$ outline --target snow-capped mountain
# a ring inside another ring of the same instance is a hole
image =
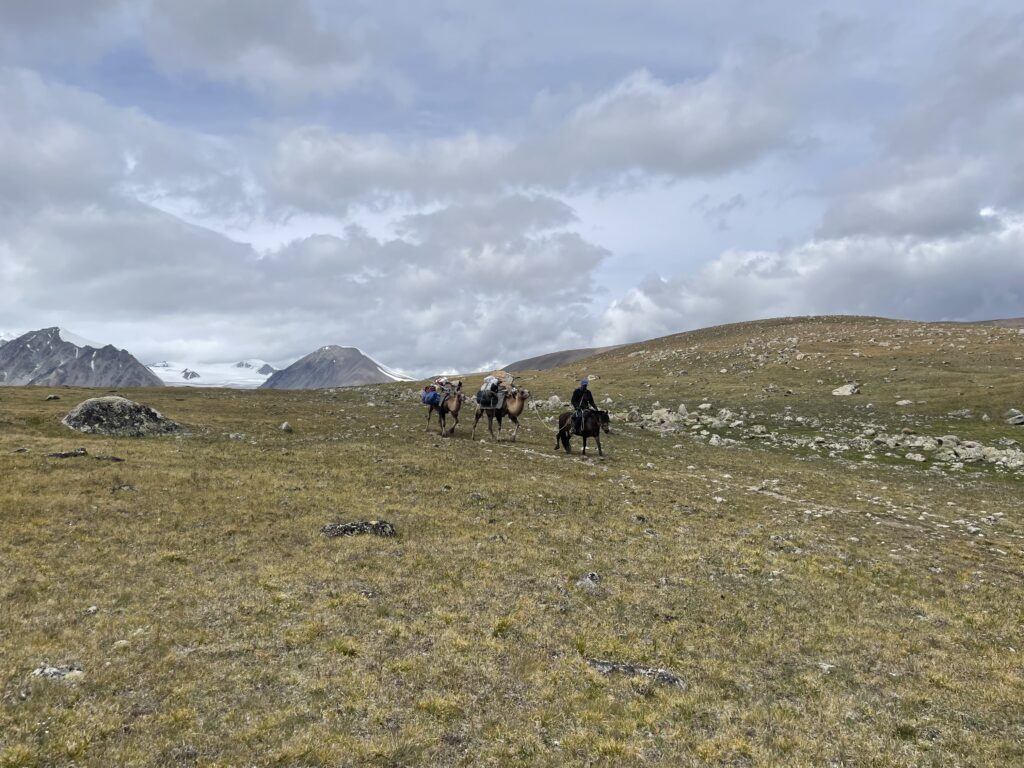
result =
[[[352,386],[412,380],[399,372],[382,365],[355,348],[330,345],[321,348],[307,355],[286,368],[273,374],[261,387],[271,389],[317,389]]]
[[[162,382],[125,350],[119,350],[111,345],[96,345],[61,328],[52,327],[26,333],[0,346],[0,385],[78,386],[83,387],[137,387],[162,386]]]
[[[149,368],[166,386],[182,386],[251,389],[260,387],[276,369],[265,361],[257,359],[248,359],[243,361],[220,363],[208,363],[165,361],[149,364]]]

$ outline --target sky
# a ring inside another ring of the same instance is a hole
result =
[[[0,330],[60,326],[131,351],[144,362],[166,359],[207,362],[254,358],[286,363],[327,343],[359,347],[377,360],[411,374],[474,370],[558,349],[625,343],[719,323],[803,314],[869,314],[920,320],[972,320],[1024,316],[1024,14],[1017,0],[927,3],[661,0],[457,1],[373,0],[39,0],[0,5]]]

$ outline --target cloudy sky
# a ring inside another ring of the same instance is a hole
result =
[[[39,0],[0,3],[0,330],[60,325],[151,359],[205,362],[254,357],[285,363],[327,342],[358,346],[383,362],[413,373],[474,368],[556,349],[626,342],[723,322],[792,314],[855,313],[918,319],[979,319],[1024,315],[1024,16],[1018,0],[926,3],[656,0],[495,1],[337,0]]]

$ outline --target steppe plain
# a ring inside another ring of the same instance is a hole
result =
[[[189,427],[184,436],[131,440],[81,435],[59,424],[64,413],[97,391],[0,387],[0,766],[394,766],[433,765],[1011,766],[1024,764],[1024,556],[1022,427],[1006,423],[1024,403],[1024,335],[1014,328],[907,323],[869,318],[780,319],[720,327],[623,347],[566,367],[522,376],[537,402],[568,394],[584,372],[613,417],[603,459],[554,452],[551,404],[526,413],[517,442],[469,439],[472,409],[450,439],[426,430],[416,387],[407,383],[333,391],[135,390],[122,393]],[[378,519],[394,523],[398,536],[323,537],[325,523]],[[683,682],[603,671],[597,660],[668,670]],[[88,455],[58,460],[46,454],[80,447]],[[844,398],[831,391],[854,381],[862,392]]]

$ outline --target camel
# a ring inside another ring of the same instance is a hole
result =
[[[503,418],[507,416],[515,426],[511,439],[514,443],[519,427],[519,418],[531,393],[526,389],[518,389],[506,395],[501,408],[488,408],[477,405],[472,435],[475,439],[475,432],[478,422],[485,413],[488,421],[488,429],[491,435],[496,441],[500,439]],[[497,436],[493,429],[493,422],[496,418],[498,425],[498,431]]]
[[[437,405],[428,405],[427,428],[428,432],[432,414],[437,411],[439,419],[440,435],[452,435],[459,421],[459,412],[466,396],[461,392],[462,382],[458,381],[453,390],[441,392],[442,401]],[[446,430],[446,418],[449,414],[453,417],[453,424],[450,430]]]

